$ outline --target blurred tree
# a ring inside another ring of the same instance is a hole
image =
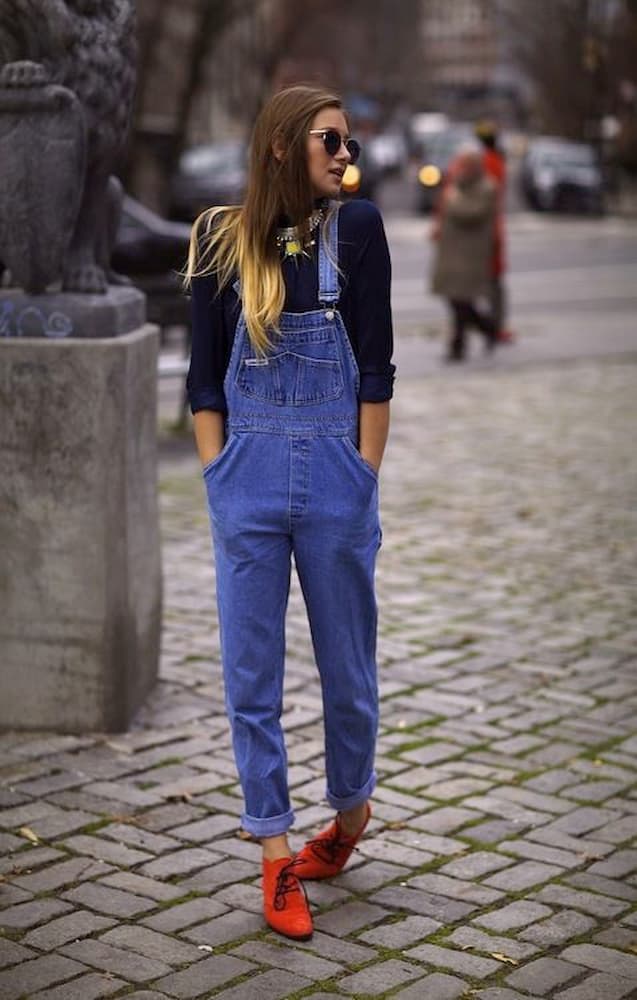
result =
[[[533,85],[535,93],[535,116],[537,125],[541,130],[577,139],[594,138],[599,134],[599,122],[611,106],[609,50],[614,15],[617,9],[616,0],[552,0],[546,17],[539,16],[538,4],[521,3],[517,0],[503,0],[503,19],[509,33],[512,53]]]

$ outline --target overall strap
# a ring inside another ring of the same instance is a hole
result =
[[[319,257],[318,264],[319,286],[318,298],[320,306],[334,306],[338,301],[340,293],[338,279],[338,219],[340,204],[333,205],[327,227],[327,241],[323,237],[326,230],[322,230],[319,240]]]

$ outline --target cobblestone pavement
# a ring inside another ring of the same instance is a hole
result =
[[[635,583],[637,365],[584,363],[566,367],[492,373],[451,370],[426,380],[403,380],[398,386],[391,443],[382,475],[384,541],[379,563],[381,724],[378,763],[380,779],[371,829],[345,873],[328,883],[308,885],[317,927],[312,941],[292,947],[265,928],[260,915],[259,846],[238,836],[239,797],[222,701],[210,550],[201,484],[194,461],[170,464],[163,471],[161,490],[165,547],[165,631],[161,682],[131,733],[108,737],[5,735],[0,742],[0,926],[0,999],[87,1000],[103,997],[256,1000],[392,997],[407,1000],[558,998],[562,1000],[613,1000],[637,996],[637,701]],[[286,715],[296,825],[294,845],[325,820],[319,690],[297,587],[290,604]]]

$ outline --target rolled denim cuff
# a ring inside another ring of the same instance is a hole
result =
[[[384,402],[392,398],[394,378],[395,366],[392,365],[388,371],[382,373],[374,372],[362,372],[360,378],[360,386],[358,395],[361,402]]]
[[[276,836],[285,833],[293,825],[295,817],[292,809],[285,813],[272,817],[259,818],[250,816],[245,813],[241,815],[241,824],[242,828],[257,838]]]
[[[377,778],[376,773],[372,772],[371,776],[365,784],[360,790],[345,797],[339,797],[334,795],[326,788],[326,798],[330,806],[338,811],[348,810],[366,802],[371,796],[376,786]]]

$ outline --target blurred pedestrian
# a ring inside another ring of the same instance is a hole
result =
[[[497,209],[495,223],[495,235],[492,266],[492,278],[490,299],[492,316],[496,324],[498,340],[511,343],[515,337],[507,328],[507,299],[504,277],[506,269],[505,236],[506,188],[507,183],[506,160],[505,155],[499,144],[499,133],[495,123],[486,119],[476,124],[475,133],[483,148],[483,163],[486,174],[493,179],[497,190]]]
[[[343,173],[360,151],[339,98],[321,89],[296,85],[277,94],[263,107],[253,131],[245,206],[208,211],[195,223],[187,272],[193,298],[193,343],[188,385],[214,543],[223,674],[236,763],[244,797],[243,828],[261,841],[263,852],[263,908],[268,925],[290,938],[308,938],[312,932],[312,921],[302,879],[330,878],[343,868],[370,819],[378,713],[374,568],[381,537],[378,506],[378,473],[387,437],[393,376],[389,252],[379,211],[367,200],[338,203]],[[285,741],[282,726],[285,626],[292,553],[306,603],[323,696],[327,801],[338,812],[334,820],[293,858],[286,834],[294,820],[289,797]]]
[[[484,335],[487,349],[492,350],[497,340],[497,326],[492,315],[479,308],[475,303],[481,297],[488,296],[491,291],[497,192],[494,182],[485,174],[480,147],[472,142],[461,146],[449,170],[449,176],[442,191],[437,217],[432,228],[432,237],[437,243],[432,279],[432,291],[447,298],[450,305],[452,328],[447,357],[451,361],[461,361],[466,355],[466,334],[469,327],[475,327]]]

